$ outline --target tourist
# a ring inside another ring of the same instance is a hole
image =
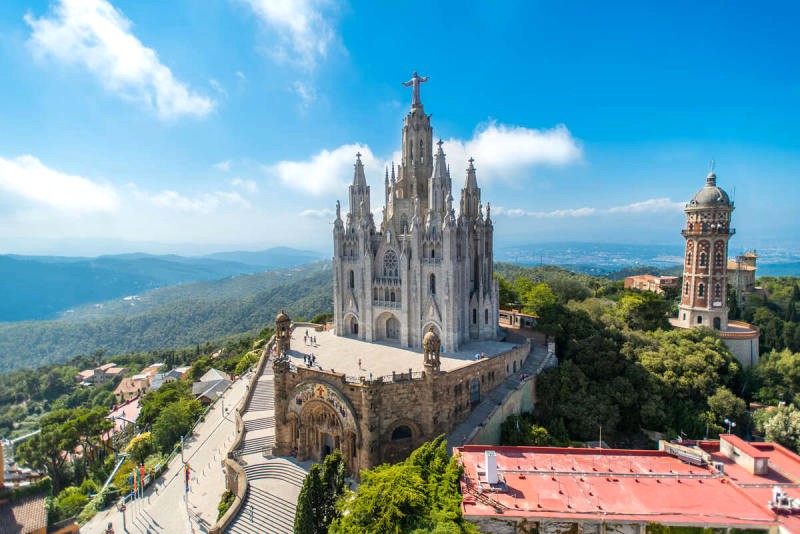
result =
[[[358,369],[361,369],[362,367],[362,360],[360,357],[358,360]]]

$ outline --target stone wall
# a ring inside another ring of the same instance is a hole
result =
[[[621,522],[604,522],[592,520],[546,519],[536,519],[516,517],[490,516],[472,516],[465,519],[478,526],[481,533],[488,534],[645,534],[647,530],[647,523]]]
[[[446,434],[467,417],[473,408],[493,389],[501,384],[508,375],[519,371],[530,351],[530,342],[526,342],[494,357],[485,358],[450,372],[440,372],[429,369],[425,372],[400,374],[374,380],[349,381],[345,374],[294,366],[285,361],[279,361],[274,365],[276,398],[276,455],[287,455],[298,452],[299,459],[319,459],[316,452],[303,447],[297,435],[300,424],[297,414],[306,408],[292,405],[312,401],[319,403],[326,403],[326,395],[300,397],[296,394],[304,388],[314,387],[331,388],[333,395],[343,399],[338,408],[340,424],[347,421],[350,410],[355,421],[355,450],[349,450],[345,458],[352,473],[387,462],[400,461],[422,443],[442,434]],[[345,435],[345,424],[335,432]]]

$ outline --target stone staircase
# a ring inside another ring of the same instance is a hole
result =
[[[283,481],[301,488],[307,472],[301,468],[289,462],[279,460],[275,460],[266,463],[246,466],[244,468],[249,480],[268,479],[275,479]]]
[[[292,534],[293,529],[296,504],[251,484],[245,499],[236,518],[226,531],[232,534]]]
[[[510,375],[499,385],[486,395],[465,420],[455,427],[447,437],[448,447],[452,455],[452,448],[467,443],[475,429],[481,425],[502,403],[508,394],[520,387],[523,383],[533,379],[541,370],[547,359],[547,348],[535,339],[532,340],[531,350],[524,363],[518,371]],[[525,380],[521,379],[521,375],[525,375]]]

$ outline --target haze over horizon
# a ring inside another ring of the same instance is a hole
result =
[[[797,247],[800,164],[797,95],[800,84],[800,56],[793,24],[799,9],[790,3],[769,6],[680,2],[656,7],[639,3],[560,5],[506,2],[481,5],[407,3],[402,11],[370,2],[233,0],[178,1],[163,5],[123,0],[11,0],[0,5],[0,68],[11,83],[0,85],[0,253],[90,255],[130,252],[194,254],[284,246],[328,252],[335,200],[346,202],[356,152],[362,152],[375,208],[383,206],[383,170],[398,157],[402,119],[410,106],[410,90],[401,86],[415,70],[431,79],[422,86],[422,100],[451,165],[454,191],[461,190],[467,158],[473,155],[484,200],[491,203],[498,247],[564,241],[682,246],[683,205],[703,184],[713,158],[719,183],[736,201],[732,250]]]

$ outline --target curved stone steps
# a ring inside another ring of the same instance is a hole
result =
[[[234,522],[228,527],[227,532],[233,534],[292,534],[296,509],[295,504],[269,492],[250,486],[246,497]]]
[[[293,465],[280,463],[265,463],[245,466],[243,468],[247,475],[249,480],[270,479],[276,479],[284,481],[301,488],[307,473],[303,470]]]
[[[266,436],[248,439],[246,437],[238,449],[240,456],[257,453],[259,455],[264,447],[272,448],[275,443],[275,435],[271,436]]]

